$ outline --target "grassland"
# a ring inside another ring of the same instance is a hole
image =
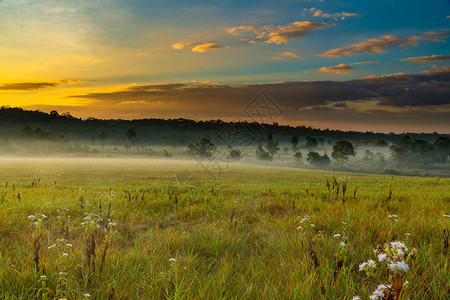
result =
[[[355,294],[366,300],[379,282],[358,270],[359,264],[374,257],[373,248],[398,239],[418,251],[405,276],[410,285],[404,290],[402,299],[449,299],[449,251],[445,246],[444,229],[450,230],[450,219],[443,216],[450,213],[450,179],[399,177],[335,173],[296,169],[233,165],[219,173],[207,174],[193,162],[171,160],[133,159],[0,159],[0,299],[325,299],[351,299]],[[341,191],[347,180],[345,200]]]

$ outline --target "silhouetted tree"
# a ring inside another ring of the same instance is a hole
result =
[[[450,155],[450,139],[447,137],[439,137],[435,143],[436,155],[436,160],[439,162],[447,162],[448,159]]]
[[[322,157],[319,153],[312,151],[310,151],[307,156],[307,160],[311,165],[323,167],[324,166],[326,166],[330,164],[330,160],[328,156],[325,153]]]
[[[296,135],[292,137],[290,142],[291,142],[294,152],[295,151],[297,150],[298,140],[298,135],[297,137]]]
[[[337,160],[340,160],[342,165],[343,165],[344,161],[348,159],[351,156],[355,156],[355,152],[354,147],[351,143],[345,140],[339,140],[341,141],[337,141],[335,145],[333,146],[332,157]]]
[[[99,138],[101,146],[103,146],[104,147],[106,143],[106,134],[103,132],[101,132],[98,138]]]
[[[271,160],[272,158],[269,153],[264,150],[261,144],[260,143],[256,151],[256,155],[259,160]]]
[[[318,142],[316,138],[309,136],[307,136],[306,139],[306,147],[310,149],[312,148],[316,148],[318,146]]]
[[[125,135],[127,138],[129,142],[132,146],[134,146],[136,138],[136,133],[134,129],[131,128],[126,131]]]
[[[192,156],[196,157],[207,158],[211,157],[213,153],[216,149],[216,147],[212,141],[208,138],[203,138],[195,144],[191,144],[188,146],[188,150]]]
[[[279,151],[280,148],[278,142],[274,140],[271,134],[269,134],[268,137],[266,149],[270,154],[272,158],[274,154]]]
[[[237,160],[241,159],[242,155],[240,150],[238,149],[233,149],[235,150],[231,150],[228,156],[229,159],[232,160]]]
[[[299,151],[295,153],[294,157],[298,163],[299,162],[300,162],[302,158],[302,153]]]

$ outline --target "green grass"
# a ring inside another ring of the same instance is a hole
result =
[[[410,248],[417,248],[417,255],[404,278],[411,283],[401,299],[446,299],[450,291],[448,253],[444,253],[443,229],[450,230],[450,219],[442,217],[450,212],[450,179],[399,177],[335,173],[337,179],[348,176],[346,202],[342,202],[342,191],[336,200],[336,190],[328,190],[326,182],[332,183],[331,172],[235,165],[211,177],[192,162],[127,159],[72,159],[12,160],[4,159],[0,172],[0,299],[28,299],[55,298],[84,299],[87,292],[95,299],[350,299],[356,295],[367,299],[378,283],[357,270],[358,265],[374,256],[372,251],[376,246],[395,240],[405,241]],[[118,223],[111,232],[104,230],[104,222],[96,232],[81,225],[86,213],[95,213],[105,219],[111,199],[111,221]],[[40,273],[35,268],[33,241],[38,235],[28,216],[36,213],[45,214],[40,235]],[[89,271],[86,262],[86,238],[92,231],[96,240],[95,272]],[[63,250],[47,249],[61,237],[74,246]],[[332,236],[338,233],[348,237],[346,251],[338,256],[340,240]],[[106,231],[110,238],[102,273],[100,269]],[[312,241],[319,267],[314,265],[309,249]],[[343,260],[343,267],[335,273],[336,261]],[[389,222],[389,214],[398,214],[397,222]],[[311,216],[307,222],[300,223],[305,214]],[[61,213],[61,207],[67,208],[69,217]],[[39,183],[33,187],[31,181],[40,179]],[[57,275],[65,270],[68,275]],[[388,198],[391,185],[392,197]]]

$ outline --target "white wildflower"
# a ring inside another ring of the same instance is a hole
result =
[[[177,262],[177,259],[173,258],[170,258],[169,261],[172,262]]]
[[[336,237],[340,237],[342,235],[340,234],[336,234],[332,236],[335,238]]]
[[[362,299],[358,296],[354,296],[353,295],[352,300],[360,300]]]
[[[84,296],[86,297],[90,297],[92,296],[88,293],[85,293]]]
[[[385,253],[382,253],[378,254],[378,261],[380,262],[384,261],[387,257],[387,254]]]
[[[73,247],[73,245],[69,243],[67,243],[66,246],[69,247]]]
[[[407,272],[409,268],[408,264],[406,262],[402,261],[397,261],[399,262],[394,262],[389,264],[389,268],[392,270],[396,271],[400,271]]]
[[[40,277],[41,279],[45,279],[48,278],[44,275],[41,275]]]
[[[49,249],[56,247],[56,244],[52,244],[54,245],[48,246],[48,250]]]
[[[63,253],[63,256],[66,257],[69,255],[67,253]]]
[[[443,217],[448,218],[450,218],[450,215],[443,215]]]
[[[35,218],[35,215],[32,215],[28,216],[28,219],[33,218]]]
[[[310,224],[310,226],[314,228],[316,226],[314,224]]]
[[[346,245],[346,244],[343,240],[340,244],[341,247],[345,247]]]

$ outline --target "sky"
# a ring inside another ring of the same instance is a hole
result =
[[[263,122],[346,130],[386,132],[429,132],[450,133],[450,0],[368,1],[291,0],[279,1],[185,0],[0,0],[0,106],[21,107],[34,110],[68,112],[77,117],[138,119],[143,118],[185,118],[198,120],[221,119],[226,121],[253,120],[247,108],[255,104],[255,99],[263,90],[278,113],[264,117]]]

